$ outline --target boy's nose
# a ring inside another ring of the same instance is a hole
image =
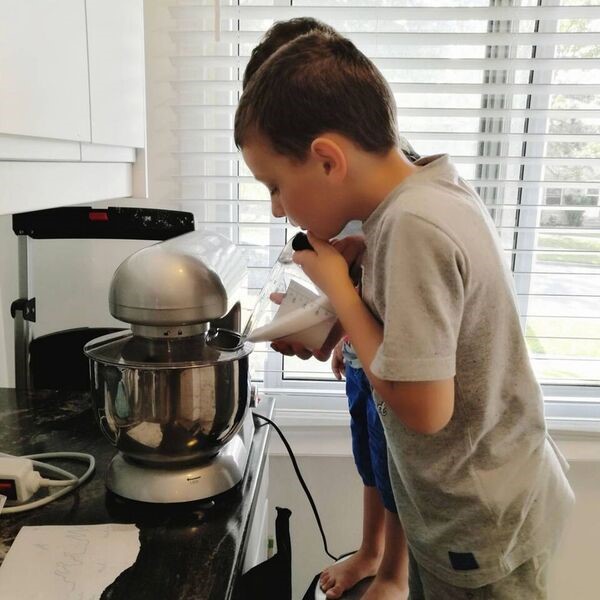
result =
[[[283,217],[286,216],[284,211],[283,208],[280,203],[274,200],[271,201],[272,211],[272,215],[277,218]]]

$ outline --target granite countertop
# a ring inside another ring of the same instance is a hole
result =
[[[27,512],[0,516],[0,562],[5,555],[21,527],[25,525],[49,525],[123,523],[133,523],[140,529],[140,550],[136,562],[119,576],[102,594],[102,600],[168,600],[226,600],[235,597],[237,579],[240,574],[259,487],[264,470],[269,429],[262,420],[254,418],[255,432],[247,469],[243,479],[236,487],[217,498],[216,502],[198,502],[162,505],[140,503],[120,498],[105,488],[104,476],[115,449],[102,435],[93,418],[89,395],[81,393],[37,392],[17,392],[12,389],[0,388],[0,451],[15,455],[62,451],[90,453],[96,458],[96,471],[93,477],[75,491],[47,505]],[[70,461],[51,462],[81,476],[86,466]],[[273,400],[264,400],[253,410],[271,418],[273,410]]]

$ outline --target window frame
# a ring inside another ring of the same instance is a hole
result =
[[[327,408],[332,410],[345,409],[344,384],[333,379],[325,380],[318,378],[290,378],[285,375],[284,356],[272,352],[266,356],[264,376],[260,383],[262,389],[280,397],[280,405],[302,408],[312,406],[315,395],[319,396],[319,405],[323,407],[323,398],[327,398]],[[565,417],[582,418],[589,414],[590,406],[597,402],[598,414],[595,418],[600,424],[600,386],[588,386],[576,384],[541,384],[552,415],[559,407]],[[523,293],[529,284],[533,252],[518,254],[519,249],[534,248],[535,230],[515,230],[513,234],[513,274],[522,305],[521,313],[526,314],[528,295]],[[540,181],[541,165],[522,164],[519,179],[510,187],[519,189],[519,200],[528,206],[536,190],[527,185],[521,186],[521,182]],[[220,228],[231,231],[236,242],[240,242],[239,228],[235,225],[240,223],[240,162],[236,161],[238,183],[231,182],[230,187],[237,203],[235,217],[238,222],[228,221],[225,214],[223,223],[212,223]],[[273,263],[278,253],[276,246],[285,244],[286,230],[277,220],[277,227],[272,227],[269,257]],[[525,117],[527,128],[522,133],[544,133],[548,116]],[[524,141],[521,157],[544,156],[537,148],[544,147],[545,141]],[[497,149],[509,144],[503,140],[497,142],[479,142],[484,149],[479,155],[483,157],[499,156]],[[543,205],[538,210],[530,209],[526,211],[514,210],[519,220],[515,220],[515,226],[523,225],[523,219],[530,220],[537,226],[536,219]],[[549,96],[536,93],[530,95],[531,100],[530,109],[546,109]],[[490,32],[504,31],[502,27],[509,23],[520,23],[520,18],[513,21],[488,21]],[[551,76],[552,70],[538,71],[533,68],[530,81],[537,84],[544,83],[543,75]],[[482,116],[480,133],[494,133],[496,129],[485,129],[486,122],[502,123],[502,117],[487,118]],[[238,67],[225,67],[237,70],[238,81],[242,74],[241,45],[238,41],[237,48]],[[511,3],[507,0],[489,0],[490,8],[507,8]],[[552,22],[542,18],[536,23],[552,32]],[[551,9],[554,4],[548,0],[539,0],[537,7]],[[282,6],[293,5],[293,0],[275,0],[272,4]],[[511,46],[487,46],[490,53],[493,48],[507,48],[510,52]],[[526,12],[536,6],[525,7],[513,7]],[[492,166],[484,161],[478,165],[481,169]],[[185,200],[185,208],[189,210],[192,200]],[[508,102],[515,92],[509,92],[505,95]],[[515,72],[510,66],[505,71],[509,75]],[[231,30],[235,31],[235,20],[227,22],[232,25]],[[233,168],[226,178],[237,174]],[[311,14],[311,7],[306,5],[306,14]],[[236,93],[232,92],[230,97],[235,103]],[[240,21],[238,17],[237,28],[240,33]],[[497,146],[496,153],[492,153],[493,146]],[[236,58],[234,49],[230,58]],[[245,6],[246,13],[252,7]],[[177,10],[186,10],[184,5]],[[235,70],[232,78],[235,83]],[[486,92],[481,92],[482,99]],[[276,222],[271,216],[271,223]],[[546,47],[553,49],[554,45]]]
[[[520,167],[519,180],[515,182],[518,189],[518,204],[535,205],[540,207],[536,210],[515,210],[511,268],[518,296],[523,326],[525,324],[529,298],[534,252],[521,250],[534,249],[540,212],[546,207],[535,199],[541,192],[534,187],[518,185],[524,182],[542,180],[543,164],[524,165]],[[343,384],[333,379],[327,380],[315,378],[285,377],[285,357],[271,352],[266,361],[266,372],[263,384],[266,393],[278,396],[280,403],[289,408],[312,407],[311,394],[317,393],[331,400],[335,398],[335,404],[329,403],[328,409],[340,409],[345,403]],[[574,384],[541,384],[541,388],[548,403],[549,414],[554,418],[566,419],[575,422],[584,419],[598,420],[597,428],[600,432],[600,386],[589,386]],[[549,116],[525,117],[523,134],[546,132]],[[500,142],[480,142],[480,156],[500,156],[508,146],[508,139]],[[504,127],[504,119],[480,117],[480,133],[501,132]],[[548,109],[551,92],[544,94],[529,94],[527,98],[527,109]],[[504,109],[512,100],[513,93],[500,97],[482,94],[482,108],[497,108],[499,102]],[[523,142],[521,146],[521,156],[542,156],[546,141]],[[487,46],[485,55],[496,58],[509,58],[514,46]],[[552,70],[538,71],[532,68],[529,77],[530,83],[542,84],[551,82]],[[519,22],[490,20],[487,27],[490,32],[505,31],[510,32]],[[532,67],[537,57],[554,58],[554,46],[538,47],[532,46]],[[483,71],[486,81],[494,81],[514,75],[514,71]],[[535,30],[555,31],[557,21],[536,20]],[[479,173],[488,172],[493,165],[482,163],[475,165]],[[505,0],[490,0],[490,5],[502,6]],[[547,0],[540,0],[539,7],[548,4]],[[532,227],[526,230],[516,229],[520,227]],[[506,165],[500,165],[501,169],[507,169]],[[598,407],[592,406],[597,401]]]

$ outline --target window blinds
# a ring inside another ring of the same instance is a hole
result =
[[[397,102],[399,129],[421,155],[448,152],[464,178],[477,188],[494,219],[515,279],[522,323],[538,378],[557,393],[566,392],[571,396],[597,389],[600,381],[600,8],[597,0],[323,0],[221,1],[216,12],[214,0],[165,0],[167,10],[162,24],[169,69],[167,102],[170,128],[173,202],[195,214],[199,225],[223,233],[246,250],[250,268],[248,307],[252,304],[280,250],[294,228],[271,216],[267,190],[253,180],[233,142],[232,127],[243,71],[252,48],[274,21],[305,15],[324,20],[350,39],[379,66],[391,86]],[[255,375],[270,385],[326,387],[331,376],[328,365],[281,358],[262,346],[253,354]]]

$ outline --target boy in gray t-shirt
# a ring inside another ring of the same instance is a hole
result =
[[[242,95],[235,118],[235,138],[252,173],[270,189],[273,215],[286,217],[307,231],[314,250],[294,253],[294,260],[329,298],[373,388],[388,444],[391,482],[411,554],[410,599],[492,598],[502,600],[546,598],[546,562],[558,541],[573,495],[565,476],[565,463],[546,432],[541,391],[532,370],[521,330],[511,274],[505,264],[495,229],[478,195],[458,175],[446,156],[424,157],[412,165],[397,147],[394,98],[376,67],[346,39],[311,33],[285,45],[263,64]],[[342,256],[329,241],[352,219],[362,220],[366,247],[346,248]],[[399,591],[380,573],[364,600],[397,599]],[[363,299],[359,296],[348,274],[348,265],[359,259],[363,251]],[[305,349],[281,343],[273,345],[281,352],[305,354]]]
[[[520,324],[511,274],[504,261],[499,239],[485,207],[473,189],[462,180],[445,155],[422,158],[416,164],[422,168],[395,188],[364,222],[367,250],[364,259],[363,300],[384,324],[383,339],[370,365],[375,377],[396,381],[454,380],[454,413],[445,427],[432,436],[414,433],[391,411],[376,390],[375,394],[392,459],[391,480],[415,563],[455,586],[478,587],[504,578],[527,561],[557,544],[556,532],[573,498],[564,474],[565,463],[546,432],[542,395],[532,371]]]

